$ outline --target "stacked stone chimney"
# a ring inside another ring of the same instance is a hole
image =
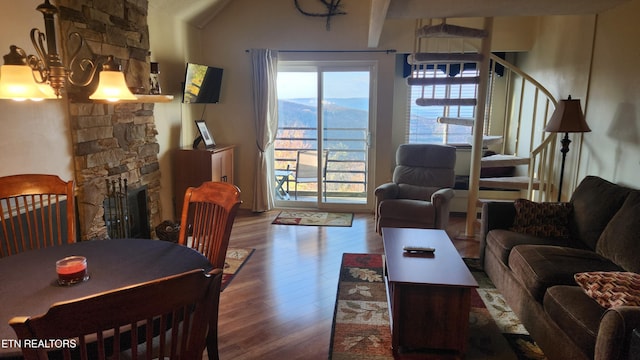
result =
[[[129,189],[147,186],[149,223],[151,229],[160,222],[160,176],[158,158],[159,146],[156,138],[157,132],[154,120],[154,105],[145,103],[117,103],[95,102],[88,100],[88,95],[94,90],[97,83],[95,78],[91,85],[84,87],[67,86],[72,137],[79,218],[78,230],[83,240],[108,237],[104,217],[103,202],[107,195],[106,180],[128,179]],[[149,34],[147,24],[148,0],[58,0],[56,4],[61,12],[59,18],[63,48],[67,41],[66,34],[77,30],[86,40],[81,54],[94,54],[98,60],[113,54],[124,70],[128,86],[136,92],[147,93],[149,80]],[[67,51],[61,50],[65,57],[69,56]]]

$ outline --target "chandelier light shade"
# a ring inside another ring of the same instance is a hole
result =
[[[560,178],[558,189],[558,195],[557,202],[561,201],[562,186],[565,166],[566,156],[569,151],[569,146],[571,142],[567,133],[582,133],[591,131],[585,120],[581,107],[579,99],[572,99],[570,95],[567,100],[562,100],[558,103],[544,131],[556,133],[565,133],[564,138],[561,139],[561,150],[562,158]]]
[[[117,67],[114,61],[113,56],[109,56],[107,61],[103,66],[103,70],[98,74],[99,78],[99,83],[97,88],[93,94],[89,96],[89,99],[94,100],[106,100],[111,102],[115,102],[121,100],[136,100],[137,96],[133,95],[127,86],[124,75]]]
[[[45,26],[45,34],[36,28],[32,29],[30,34],[32,43],[38,55],[27,55],[24,50],[14,45],[10,46],[10,53],[4,56],[4,65],[0,67],[0,99],[26,100],[24,99],[38,100],[50,98],[60,98],[67,83],[81,87],[85,87],[92,83],[96,74],[107,73],[103,76],[99,76],[99,81],[97,89],[89,98],[93,100],[105,100],[112,101],[137,99],[126,86],[124,75],[115,64],[113,56],[98,56],[94,58],[83,58],[78,55],[83,47],[85,41],[77,31],[69,34],[69,44],[77,44],[74,48],[70,50],[70,59],[65,66],[57,48],[55,33],[55,17],[59,9],[47,0],[42,4],[35,8],[43,14]],[[114,87],[113,78],[118,78],[119,85]]]
[[[45,95],[42,91],[40,86],[34,81],[32,69],[26,65],[2,65],[0,68],[0,99],[12,99],[18,101],[23,101],[28,99],[36,101],[42,100],[45,98],[56,98],[55,94],[51,93],[52,97]]]

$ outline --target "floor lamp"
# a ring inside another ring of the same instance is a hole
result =
[[[582,133],[591,131],[584,118],[579,99],[571,99],[570,95],[567,100],[562,100],[558,103],[552,116],[545,129],[546,132],[561,133],[565,133],[564,138],[561,139],[561,148],[562,158],[560,180],[558,190],[558,202],[561,201],[562,186],[564,174],[566,155],[569,151],[569,145],[571,141],[568,136],[568,133]]]

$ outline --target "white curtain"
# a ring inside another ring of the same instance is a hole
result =
[[[254,194],[252,211],[261,212],[274,208],[275,185],[273,177],[273,166],[274,162],[273,143],[275,139],[278,125],[277,120],[278,109],[277,104],[277,87],[276,83],[277,73],[277,51],[266,49],[251,49],[252,69],[254,116],[257,151],[257,160],[254,181]]]

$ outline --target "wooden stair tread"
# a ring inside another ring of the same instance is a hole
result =
[[[440,116],[436,119],[438,123],[445,124],[456,125],[472,127],[475,123],[475,118],[466,118],[446,117],[442,117]]]
[[[528,189],[529,177],[525,176],[515,176],[513,177],[506,177],[484,178],[480,178],[479,183],[480,187],[483,187],[499,189],[515,189],[524,190]],[[539,181],[534,179],[533,185],[533,189],[538,190],[540,186]]]
[[[528,165],[531,159],[527,157],[520,157],[512,155],[499,154],[495,154],[481,158],[481,167],[485,168],[500,167],[511,166],[524,165]]]
[[[416,37],[452,37],[459,38],[463,37],[468,38],[486,38],[488,34],[487,30],[466,27],[444,23],[434,25],[428,25],[421,28],[416,31]]]

